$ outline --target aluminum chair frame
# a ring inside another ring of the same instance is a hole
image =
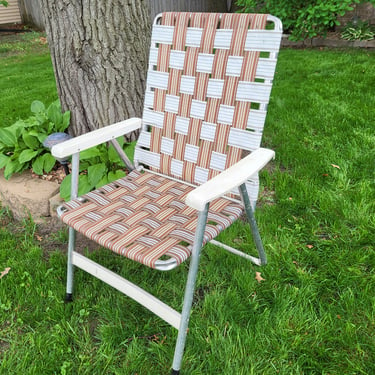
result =
[[[214,177],[196,187],[186,196],[186,204],[199,212],[197,226],[191,256],[182,312],[178,312],[150,294],[129,281],[78,253],[75,250],[75,230],[70,226],[69,231],[66,300],[71,302],[73,293],[73,281],[74,267],[80,268],[113,287],[136,301],[177,329],[178,334],[172,368],[172,374],[178,374],[180,370],[184,351],[200,256],[210,203],[215,199],[228,193],[232,193],[237,189],[248,219],[258,253],[258,257],[252,256],[214,240],[209,242],[230,252],[245,258],[258,265],[266,264],[266,257],[254,215],[255,202],[258,191],[256,186],[255,201],[254,194],[248,191],[248,181],[256,175],[274,156],[274,151],[258,147],[254,148],[250,154]],[[146,132],[148,128],[147,120],[133,118],[91,132],[52,147],[52,154],[57,158],[72,157],[72,170],[71,199],[75,199],[78,195],[79,153],[96,145],[107,142],[111,142],[129,168],[133,166],[117,143],[116,138],[141,128]],[[258,34],[266,38],[270,35],[273,39],[272,46],[269,50],[271,58],[276,60],[282,33],[282,26],[280,20],[272,16],[268,16],[267,20],[273,22],[275,26],[272,33],[267,32]],[[135,167],[139,170],[143,168],[143,150],[145,134],[141,135],[135,157]],[[156,262],[155,268],[161,270],[168,270],[177,266],[171,261]],[[266,111],[268,98],[260,104],[260,111]],[[154,27],[159,24],[160,14],[155,18]],[[58,212],[60,216],[64,214],[64,207],[59,207]],[[265,80],[272,83],[273,73]],[[261,40],[258,44],[267,44],[267,40]]]

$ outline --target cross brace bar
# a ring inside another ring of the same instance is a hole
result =
[[[181,314],[141,288],[113,272],[91,260],[74,251],[73,250],[72,259],[73,264],[99,279],[123,293],[151,311],[175,328],[179,329],[181,318]]]

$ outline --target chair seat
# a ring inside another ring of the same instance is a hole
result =
[[[60,209],[62,221],[99,244],[119,254],[153,268],[168,270],[177,266],[188,258],[191,254],[197,222],[198,212],[185,204],[185,197],[194,187],[179,181],[147,171],[142,172],[132,171],[127,176],[62,205]],[[216,200],[211,203],[204,236],[204,243],[209,242],[242,215],[243,209],[243,204],[224,197]]]

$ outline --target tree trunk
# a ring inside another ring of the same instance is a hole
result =
[[[56,79],[58,92],[63,110],[71,110],[71,125],[68,131],[75,136],[135,116],[141,117],[143,104],[150,36],[150,20],[147,0],[45,0],[41,0],[41,6]]]

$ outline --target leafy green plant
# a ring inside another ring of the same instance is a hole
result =
[[[328,30],[340,24],[337,17],[342,16],[347,12],[353,10],[352,5],[364,2],[364,0],[330,0],[326,1],[318,0],[310,0],[306,1],[298,0],[283,0],[279,1],[275,0],[267,0],[263,1],[255,0],[237,0],[237,4],[242,12],[256,12],[269,13],[278,17],[282,20],[284,27],[290,34],[290,40],[300,40],[326,34]],[[375,4],[375,0],[371,0],[371,4]]]
[[[102,144],[81,152],[80,155],[80,164],[79,187],[78,195],[84,194],[95,188],[97,188],[122,177],[126,175],[124,163],[112,145]],[[67,175],[63,180],[60,187],[60,196],[66,200],[70,199],[71,175]],[[131,143],[125,143],[123,137],[116,139],[129,157],[132,158],[135,142]]]
[[[343,39],[351,41],[358,40],[362,41],[363,40],[371,40],[375,38],[375,28],[371,26],[370,26],[368,22],[360,21],[359,21],[355,24],[352,22],[348,23],[345,27],[341,35]]]
[[[4,176],[7,180],[15,173],[20,172],[32,168],[35,173],[40,175],[44,172],[48,173],[54,166],[56,161],[47,149],[43,146],[43,142],[49,134],[56,132],[62,132],[69,126],[70,120],[70,112],[68,111],[62,114],[60,104],[58,101],[53,102],[47,109],[41,101],[33,101],[31,105],[31,112],[34,114],[25,120],[19,120],[9,127],[0,128],[0,169],[4,168]]]
[[[8,2],[4,0],[0,0],[0,5],[4,5],[2,6],[7,7],[8,6]]]

